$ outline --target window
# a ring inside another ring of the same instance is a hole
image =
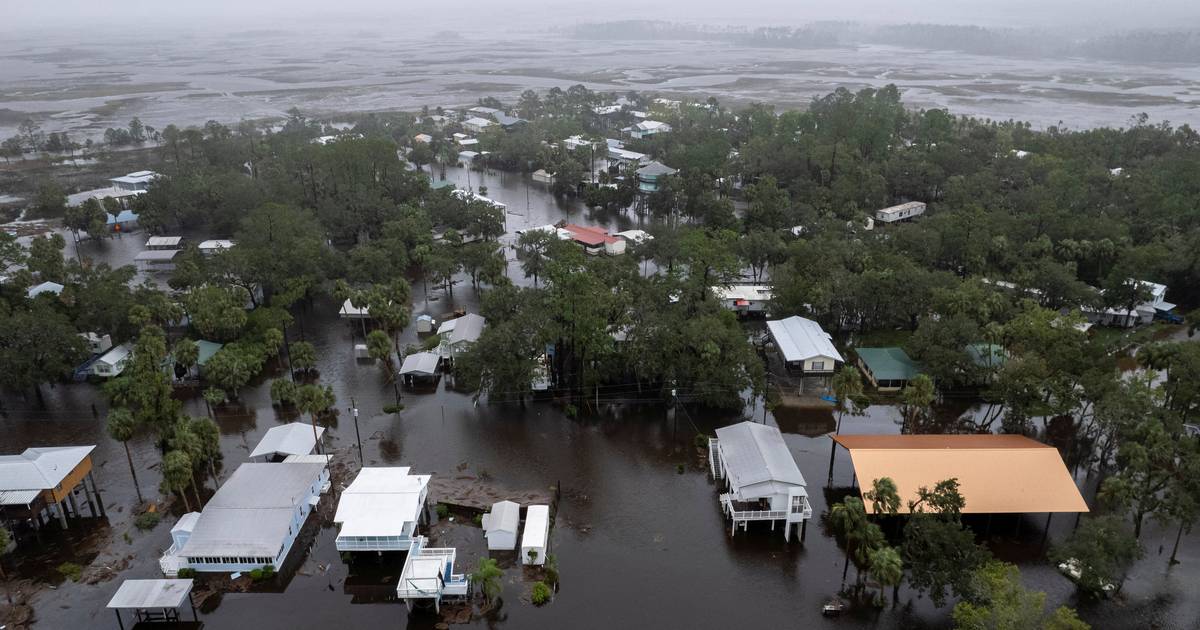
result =
[[[812,361],[810,365],[812,371],[820,371],[825,369],[825,361]]]
[[[796,514],[801,514],[804,510],[804,501],[802,496],[799,495],[791,497],[791,513]]]

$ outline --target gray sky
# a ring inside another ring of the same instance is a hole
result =
[[[0,12],[0,29],[41,30],[122,24],[136,28],[176,25],[187,28],[258,29],[313,22],[403,29],[448,28],[458,24],[466,28],[542,27],[559,24],[627,19],[652,19],[737,25],[795,25],[818,20],[844,20],[868,23],[912,21],[996,26],[1063,27],[1108,30],[1148,27],[1200,28],[1200,0],[838,0],[656,0],[616,0],[604,3],[590,0],[468,0],[451,6],[431,1],[397,0],[46,0],[38,3],[9,0]]]

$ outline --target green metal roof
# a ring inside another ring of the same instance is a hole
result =
[[[454,181],[446,179],[448,180],[435,180],[430,182],[430,187],[433,189],[451,188],[455,188]]]
[[[920,365],[913,361],[904,350],[898,347],[885,347],[883,348],[856,348],[855,351],[863,363],[877,381],[911,380],[921,373]]]
[[[197,365],[202,366],[206,364],[211,357],[217,353],[223,346],[223,344],[204,340],[200,340],[196,342],[198,349],[198,354]]]

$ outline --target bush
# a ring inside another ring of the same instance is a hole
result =
[[[681,475],[685,473],[686,468],[684,464],[681,463],[676,466],[677,473]]]
[[[697,448],[701,448],[706,449],[709,443],[709,437],[703,434],[698,433],[694,439],[694,444]]]
[[[404,409],[404,405],[400,404],[387,404],[382,407],[383,412],[387,414],[394,414],[398,413]]]
[[[564,409],[564,412],[567,417],[573,419],[577,417],[579,412],[578,408],[572,404],[567,404]]]
[[[473,520],[476,525],[478,526],[482,526],[483,516],[483,514],[476,514]]]
[[[80,579],[82,573],[83,567],[78,564],[70,562],[64,562],[56,567],[57,572],[65,579],[69,579],[76,582]]]
[[[195,578],[198,572],[193,568],[187,567],[189,568],[183,568],[178,570],[177,577],[180,579],[188,579]]]
[[[139,530],[146,531],[154,529],[158,525],[161,520],[161,515],[157,512],[146,512],[136,517],[134,524]]]
[[[546,558],[546,562],[543,569],[545,580],[548,584],[554,587],[557,587],[559,580],[559,575],[556,564],[556,559],[554,554],[548,554]]]
[[[438,503],[435,508],[435,512],[439,518],[447,518],[450,512],[449,506],[443,503]]]
[[[532,603],[536,605],[543,605],[549,601],[552,593],[550,588],[545,582],[539,581],[533,584],[531,596]]]
[[[269,565],[264,565],[263,567],[254,569],[249,572],[249,575],[253,582],[259,582],[271,579],[275,574],[275,570],[273,566]]]

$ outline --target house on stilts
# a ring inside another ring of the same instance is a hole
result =
[[[718,502],[730,523],[730,532],[733,536],[739,527],[745,531],[751,521],[770,521],[773,531],[777,523],[782,522],[784,540],[790,540],[793,525],[800,525],[800,540],[804,540],[807,522],[813,517],[806,489],[806,483],[778,428],[748,421],[717,429],[717,437],[709,439],[709,461],[713,477],[720,484],[724,482]]]

